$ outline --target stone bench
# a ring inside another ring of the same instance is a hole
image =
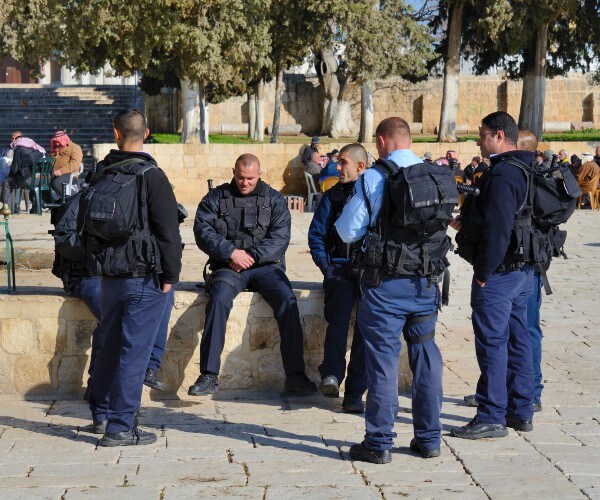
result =
[[[79,397],[87,380],[87,369],[95,320],[83,302],[78,299],[63,295],[60,289],[27,287],[17,294],[0,296],[0,393],[17,393],[27,397]],[[279,347],[279,333],[271,309],[259,293],[243,292],[236,298],[228,324],[220,377],[220,390],[256,391],[283,390],[284,376]],[[169,335],[160,373],[168,389],[164,392],[152,391],[152,396],[173,397],[179,392],[183,396],[199,374],[199,340],[204,324],[205,299],[204,292],[187,283],[178,287],[169,327]],[[326,324],[323,318],[323,292],[320,283],[293,282],[304,333],[304,355],[308,374],[316,383],[320,379],[317,368],[322,359],[324,335]],[[411,379],[405,349],[398,379],[402,388],[408,387]],[[146,398],[150,390],[145,390]]]

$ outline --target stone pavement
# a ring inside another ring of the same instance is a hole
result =
[[[341,401],[321,397],[289,398],[277,393],[223,392],[210,397],[194,398],[181,394],[177,400],[144,402],[140,416],[140,425],[157,430],[160,437],[154,445],[116,449],[98,448],[98,437],[80,430],[89,422],[89,412],[83,401],[24,401],[17,395],[0,395],[0,497],[5,498],[116,498],[133,497],[162,499],[188,496],[230,498],[386,498],[600,498],[600,311],[596,300],[600,290],[595,277],[600,244],[600,214],[579,210],[568,224],[567,261],[556,260],[549,273],[554,295],[544,297],[542,315],[544,334],[544,375],[543,412],[535,414],[534,432],[522,433],[511,430],[507,438],[471,442],[447,436],[449,428],[469,422],[475,411],[462,405],[462,396],[473,392],[478,373],[475,359],[468,298],[471,275],[467,265],[452,255],[451,303],[439,316],[437,339],[445,361],[442,456],[425,461],[408,450],[411,433],[410,397],[401,394],[396,429],[398,433],[391,465],[374,465],[349,461],[348,446],[363,439],[364,419],[341,412]],[[305,240],[310,214],[294,214],[293,241],[287,254],[291,280],[316,281],[320,278],[307,253]],[[19,248],[28,247],[38,253],[51,251],[45,231],[48,217],[16,216],[11,225]],[[203,259],[192,241],[191,222],[184,227],[186,281],[200,280]],[[58,281],[46,272],[21,270],[18,274],[18,284],[58,286]]]

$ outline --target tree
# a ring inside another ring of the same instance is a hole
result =
[[[427,77],[426,62],[432,57],[431,38],[425,26],[419,24],[412,16],[412,8],[402,0],[350,2],[339,0],[323,0],[312,7],[317,25],[323,26],[319,47],[315,53],[317,73],[324,92],[324,105],[322,134],[337,137],[352,135],[357,132],[351,116],[350,96],[356,87],[360,85],[363,98],[360,141],[370,141],[372,137],[372,125],[367,124],[367,119],[372,116],[372,100],[370,94],[370,81],[395,75],[414,81]]]

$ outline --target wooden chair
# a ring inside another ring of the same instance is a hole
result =
[[[577,201],[577,209],[581,209],[581,205],[584,197],[587,195],[590,201],[590,207],[592,211],[598,209],[599,202],[597,193],[598,191],[598,184],[600,179],[600,175],[596,175],[590,182],[586,182],[584,185],[580,184],[580,187],[583,195],[579,197]]]
[[[322,180],[320,184],[321,192],[324,193],[339,182],[339,177],[334,176],[330,176]]]
[[[473,175],[473,185],[476,185],[479,179],[483,173],[484,172],[478,172]]]

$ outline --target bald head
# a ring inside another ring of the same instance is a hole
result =
[[[376,143],[378,151],[380,157],[387,157],[393,151],[401,149],[410,149],[412,143],[409,124],[403,119],[398,117],[390,117],[383,120],[378,126],[376,130]]]
[[[260,161],[254,154],[242,154],[236,161],[233,171],[234,181],[240,193],[245,196],[251,193],[256,187],[260,178]]]
[[[538,140],[535,134],[528,130],[520,130],[518,133],[517,149],[525,151],[536,152],[538,145]]]

